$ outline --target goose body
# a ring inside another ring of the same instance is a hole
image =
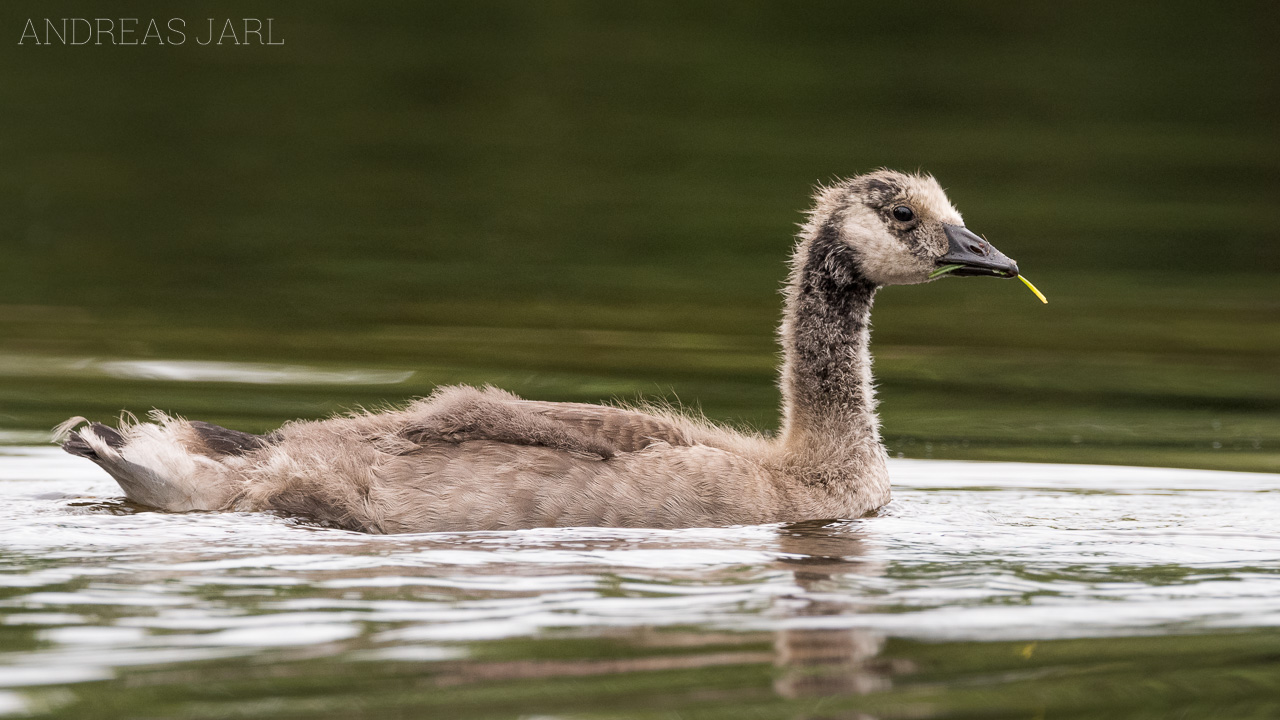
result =
[[[774,437],[744,433],[679,413],[584,404],[527,401],[496,388],[446,387],[399,410],[293,422],[262,436],[154,413],[150,423],[128,423],[117,429],[75,418],[59,427],[67,451],[94,461],[112,475],[133,502],[171,511],[280,511],[354,530],[381,533],[514,529],[547,526],[698,527],[860,516],[889,502],[890,488],[870,373],[869,320],[874,293],[884,285],[927,282],[942,265],[961,265],[953,274],[1017,275],[1017,265],[963,228],[963,222],[933,178],[881,170],[820,189],[794,249],[780,338],[785,358],[779,379],[783,398],[781,431]]]

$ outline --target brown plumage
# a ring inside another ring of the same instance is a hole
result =
[[[793,254],[780,339],[785,353],[780,382],[783,399],[782,427],[776,438],[744,433],[673,411],[528,401],[494,388],[446,387],[402,409],[289,423],[269,435],[259,436],[155,413],[152,423],[125,423],[118,431],[97,424],[72,432],[84,419],[74,418],[60,427],[66,451],[92,459],[114,476],[132,501],[168,510],[276,510],[352,529],[380,533],[509,529],[552,526],[688,527],[856,517],[887,503],[890,491],[870,372],[869,319],[873,296],[881,285],[924,283],[939,265],[961,262],[971,274],[1014,275],[1017,267],[989,246],[957,248],[957,238],[973,238],[933,178],[882,170],[819,189]]]

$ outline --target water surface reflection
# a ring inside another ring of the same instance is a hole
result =
[[[1089,708],[1102,701],[1072,683],[1131,684],[1118,663],[1145,679],[1190,672],[1211,688],[1226,675],[1245,677],[1263,695],[1280,682],[1267,658],[1280,652],[1280,639],[1266,629],[1280,622],[1280,497],[1275,476],[1192,471],[916,461],[895,461],[896,500],[877,516],[850,521],[685,530],[565,529],[379,537],[321,528],[266,514],[161,514],[124,504],[110,479],[52,448],[0,448],[0,668],[0,709],[71,717],[372,716],[411,712],[463,718],[527,714],[652,716],[877,717],[945,715],[986,685],[1032,716],[1032,697]]]
[[[788,698],[866,693],[888,689],[894,665],[879,657],[884,645],[884,636],[874,631],[855,627],[825,629],[788,626],[777,629],[775,663],[781,670],[773,686],[781,696]],[[803,591],[792,600],[787,614],[798,617],[848,616],[859,610],[857,600],[840,592],[839,579],[847,574],[881,574],[884,564],[865,559],[866,548],[862,533],[848,523],[819,521],[779,527],[779,546],[786,555],[778,561],[785,567],[792,567],[795,584]],[[904,662],[896,667],[900,672],[911,666]]]

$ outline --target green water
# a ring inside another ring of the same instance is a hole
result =
[[[375,4],[369,6],[249,4],[189,7],[183,17],[276,16],[284,47],[38,47],[1,43],[0,196],[0,358],[0,429],[42,430],[74,413],[99,418],[154,407],[258,430],[360,404],[407,398],[445,382],[492,382],[536,398],[586,400],[659,394],[698,404],[712,417],[769,429],[775,421],[773,330],[790,239],[813,182],[882,165],[935,172],[971,225],[1017,260],[1052,300],[1043,307],[1018,284],[958,279],[880,294],[875,339],[886,432],[892,450],[908,457],[970,457],[1277,470],[1280,435],[1280,231],[1273,205],[1280,194],[1280,62],[1262,28],[1276,13],[1262,4],[1231,13],[1184,5],[1012,8],[996,4],[902,8],[822,3],[800,11],[781,5]],[[125,382],[25,371],[35,358],[210,359],[413,369],[412,381],[392,387],[263,387]],[[31,17],[84,14],[81,6],[6,3],[0,30]],[[164,4],[133,4],[135,16],[172,17]]]
[[[895,457],[1177,467],[1280,473],[1280,70],[1273,4],[735,3],[260,3],[129,3],[127,12],[85,3],[6,2],[0,9],[0,444],[34,446],[71,414],[102,420],[155,408],[248,430],[427,394],[440,383],[491,383],[537,399],[588,401],[665,396],[725,421],[769,431],[776,421],[774,332],[789,245],[814,183],[883,166],[934,172],[971,227],[1013,258],[1051,301],[1043,306],[1018,283],[962,278],[880,292],[872,335],[886,441]],[[5,496],[0,564],[0,708],[75,717],[955,717],[1273,717],[1277,703],[1272,479],[1216,497],[1217,474],[1188,490],[1125,490],[1129,475],[1069,468],[1029,489],[994,470],[952,494],[929,484],[965,472],[963,463],[930,464],[899,490],[889,514],[849,528],[651,537],[429,538],[383,546],[263,517],[159,516],[122,505],[109,481],[32,449],[0,458]],[[37,47],[15,44],[26,17],[272,17],[284,47]],[[395,633],[477,617],[508,604],[517,627],[501,638],[476,630],[428,643]],[[296,643],[225,636],[277,612]],[[474,542],[507,558],[487,570],[433,555]],[[1066,608],[1005,633],[978,613]],[[889,619],[924,609],[957,614],[916,632]],[[701,592],[722,598],[710,614],[678,603]],[[573,591],[591,594],[600,606],[554,605]],[[813,616],[843,619],[837,633],[806,625]],[[649,548],[671,552],[671,567],[646,565]],[[386,570],[400,579],[363,587],[357,580]],[[314,568],[294,558],[324,551]],[[83,676],[42,677],[66,666]]]

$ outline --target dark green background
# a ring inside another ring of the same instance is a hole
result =
[[[534,397],[570,400],[674,396],[715,416],[767,429],[775,422],[773,330],[791,237],[814,182],[884,166],[935,173],[972,227],[1016,259],[1052,302],[1043,307],[1017,283],[959,279],[881,293],[875,339],[887,439],[895,454],[1280,470],[1280,51],[1280,13],[1272,3],[327,3],[101,4],[5,2],[0,22],[0,430],[41,430],[74,413],[99,418],[156,407],[259,431],[291,418],[426,393],[438,382],[491,382]],[[66,359],[215,359],[415,370],[412,380],[393,386],[298,386],[128,381],[67,372]],[[166,47],[17,45],[26,18],[65,17],[187,18],[188,44]],[[205,18],[270,17],[284,47],[197,47],[193,38]]]

